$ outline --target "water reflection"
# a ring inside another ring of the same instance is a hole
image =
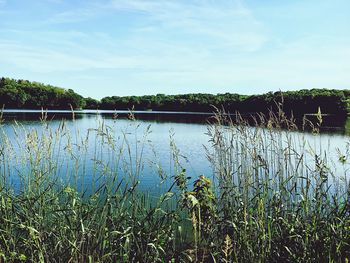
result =
[[[106,119],[127,119],[134,118],[140,120],[144,120],[152,122],[192,123],[201,124],[206,124],[214,117],[215,113],[195,112],[182,112],[160,111],[131,111],[133,112],[122,110],[115,111],[109,110],[82,110],[73,112],[68,110],[50,110],[46,111],[38,110],[20,110],[15,109],[11,110],[4,110],[2,114],[2,119],[6,121],[14,120],[23,121],[52,120],[59,120],[63,119],[67,120],[88,118],[92,116],[100,116]],[[331,134],[333,133],[346,135],[350,135],[350,118],[337,117],[336,115],[324,115],[322,118],[322,123],[320,127],[320,132]],[[246,114],[241,116],[252,124],[255,122],[256,114]],[[306,118],[308,123],[317,123],[318,121],[317,116],[313,115],[307,115]],[[305,120],[299,119],[295,120],[298,127],[302,127]],[[232,119],[236,119],[236,114],[228,114]],[[312,131],[307,125],[304,131]]]

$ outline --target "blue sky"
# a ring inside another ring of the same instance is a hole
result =
[[[222,93],[226,92],[250,94],[281,90],[294,90],[306,88],[323,88],[350,89],[350,0],[175,0],[0,0],[0,76],[31,80],[73,89],[82,95],[97,98],[112,95],[176,94],[185,93]]]

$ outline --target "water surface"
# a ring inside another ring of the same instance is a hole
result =
[[[46,114],[41,111],[15,110],[7,110],[3,116],[2,129],[3,133],[8,139],[13,149],[13,157],[7,160],[8,168],[7,173],[10,177],[11,184],[18,190],[26,182],[19,178],[30,169],[30,165],[23,155],[34,154],[27,148],[26,138],[32,133],[37,131],[39,139],[42,133],[49,134],[61,129],[59,139],[53,135],[50,142],[55,145],[50,156],[46,156],[59,163],[54,169],[55,175],[77,183],[83,189],[91,188],[97,178],[101,183],[104,179],[106,174],[118,174],[118,178],[135,177],[140,184],[140,189],[154,193],[159,193],[171,185],[169,178],[173,177],[176,173],[173,156],[174,148],[170,141],[173,140],[178,150],[177,155],[182,166],[192,180],[203,174],[213,178],[213,169],[206,155],[205,147],[210,150],[211,146],[210,138],[207,134],[208,125],[205,120],[210,116],[204,113],[144,112],[135,112],[135,116],[131,116],[128,111],[109,111],[99,112],[93,111],[77,112],[73,115],[70,111],[51,111]],[[327,155],[332,160],[329,164],[334,172],[344,176],[348,168],[339,162],[339,153],[346,153],[349,139],[344,129],[338,127],[324,132],[316,136],[310,133],[293,132],[293,137],[297,140],[306,141],[313,148]],[[107,142],[109,137],[113,139],[114,148]],[[101,136],[96,134],[107,131],[109,134]],[[45,123],[41,119],[46,119]]]

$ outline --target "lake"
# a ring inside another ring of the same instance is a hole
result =
[[[126,111],[76,111],[73,118],[71,111],[50,111],[46,113],[33,110],[6,110],[3,117],[1,142],[3,146],[2,151],[7,151],[7,159],[0,162],[1,174],[6,182],[18,191],[27,184],[26,173],[32,173],[38,170],[45,171],[49,174],[70,182],[77,185],[79,189],[87,192],[98,187],[115,175],[115,181],[131,187],[138,182],[140,189],[153,195],[157,195],[171,186],[171,178],[184,168],[191,181],[201,175],[213,178],[215,166],[208,158],[207,153],[216,154],[209,135],[206,120],[211,114],[204,113],[152,112],[135,112],[135,117],[124,118],[130,113]],[[288,139],[300,150],[300,154],[305,154],[303,161],[311,162],[307,165],[314,167],[313,158],[317,153],[311,152],[315,149],[320,157],[326,157],[328,167],[334,177],[347,176],[348,164],[339,162],[340,155],[347,155],[349,138],[346,125],[342,127],[328,127],[318,135],[307,132],[291,132],[283,131],[273,135],[266,133],[258,152],[253,154],[269,159],[272,151],[267,140],[279,135],[281,155],[286,154],[285,145]],[[277,172],[278,160],[272,160],[270,169],[271,173]],[[256,133],[255,128],[249,127],[245,132],[252,136]],[[254,140],[253,136],[250,142],[244,147],[249,150]],[[230,153],[238,160],[238,153]],[[239,170],[233,163],[231,169]],[[237,140],[241,140],[240,135],[235,135]],[[291,168],[283,172],[291,173]],[[312,173],[306,170],[300,173]],[[39,118],[47,120],[42,122]]]

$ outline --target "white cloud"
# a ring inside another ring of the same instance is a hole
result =
[[[97,15],[96,10],[88,8],[83,8],[85,9],[81,9],[71,10],[59,13],[48,19],[47,22],[50,23],[55,24],[74,23],[88,20]]]
[[[194,1],[179,1],[171,0],[167,1],[161,0],[110,0],[109,4],[105,4],[94,2],[87,2],[85,6],[59,13],[51,17],[47,22],[52,24],[71,23],[86,21],[98,17],[102,19],[104,14],[114,12],[122,12],[135,13],[140,16],[140,22],[134,24],[128,29],[130,33],[140,34],[140,32],[146,33],[146,30],[153,30],[153,35],[164,36],[171,34],[176,35],[179,39],[175,42],[186,42],[197,39],[199,43],[206,43],[208,47],[215,48],[224,47],[233,50],[250,52],[260,49],[268,39],[267,31],[262,24],[254,18],[250,10],[243,6],[239,0],[213,1],[204,0]],[[169,36],[168,41],[174,41],[173,37]],[[113,20],[109,22],[113,24]]]
[[[9,43],[0,43],[0,56],[4,57],[3,62],[12,64],[19,68],[24,68],[33,72],[40,72],[44,73],[60,71],[70,71],[72,72],[88,70],[90,69],[107,68],[119,69],[123,68],[137,68],[139,59],[130,57],[116,57],[112,58],[104,57],[90,57],[79,54],[74,54],[74,52],[64,52],[56,50],[45,49],[38,47],[25,47],[19,44]]]
[[[212,48],[225,47],[233,51],[255,51],[261,48],[268,39],[266,30],[260,22],[256,20],[250,11],[243,6],[241,2],[237,0],[225,1],[207,1],[203,0],[190,2],[191,1],[172,1],[139,0],[112,0],[111,5],[115,9],[120,11],[137,12],[145,15],[149,23],[156,26],[152,27],[154,34],[165,34],[170,31],[182,38],[183,42],[190,41],[196,39]]]

